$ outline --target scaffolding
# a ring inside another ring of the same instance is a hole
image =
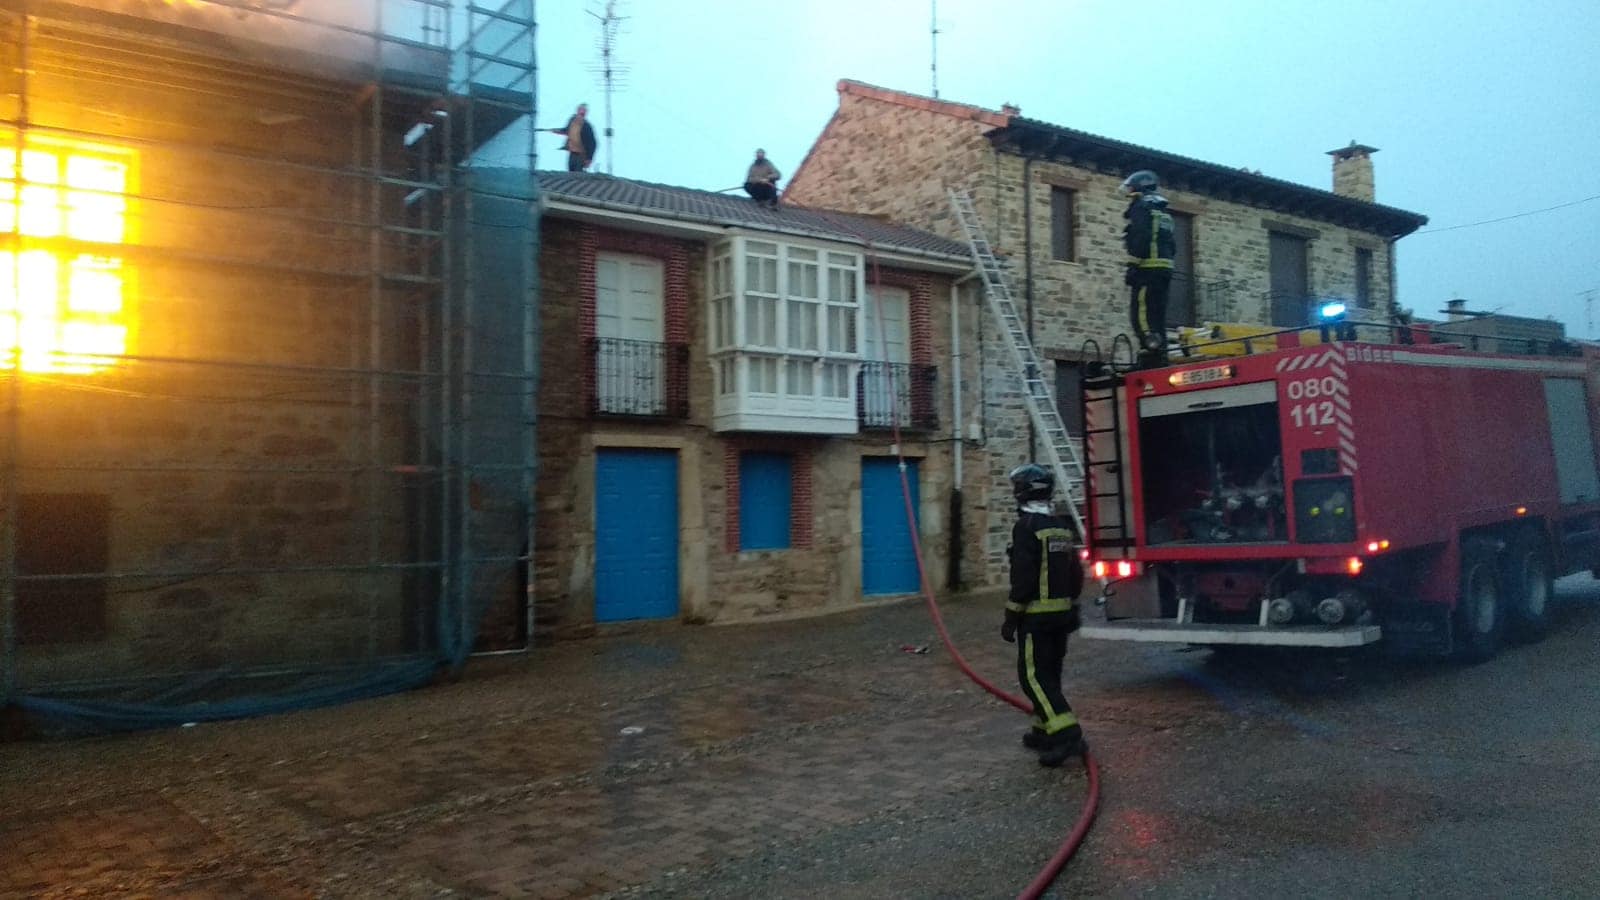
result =
[[[4,411],[0,450],[0,702],[44,726],[103,730],[248,715],[353,699],[424,683],[479,649],[523,649],[532,638],[527,589],[535,458],[537,199],[534,195],[535,16],[533,0],[184,0],[22,0],[1,13],[0,356]],[[481,164],[491,141],[526,158],[501,169]]]

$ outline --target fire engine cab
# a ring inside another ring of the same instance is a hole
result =
[[[1600,484],[1595,457],[1600,354],[1594,347],[1561,342],[1486,353],[1424,326],[1356,330],[1342,326],[1276,332],[1208,326],[1180,365],[1131,372],[1091,365],[1084,384],[1087,554],[1104,591],[1081,633],[1096,639],[1223,645],[1350,647],[1383,641],[1399,651],[1486,660],[1508,639],[1535,640],[1543,636],[1555,576],[1600,568]]]

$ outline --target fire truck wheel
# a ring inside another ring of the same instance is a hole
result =
[[[1457,656],[1465,662],[1480,663],[1493,658],[1500,648],[1505,627],[1504,605],[1502,601],[1501,580],[1495,542],[1482,538],[1471,538],[1462,542],[1462,563],[1459,601],[1457,607]]]
[[[1537,532],[1526,532],[1512,541],[1504,557],[1503,582],[1506,592],[1506,606],[1509,616],[1508,625],[1513,636],[1520,641],[1529,642],[1540,640],[1546,635],[1548,627],[1548,605],[1554,591],[1552,558],[1545,538]]]

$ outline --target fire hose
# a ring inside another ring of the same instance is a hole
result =
[[[943,645],[959,669],[978,686],[993,696],[1025,713],[1032,714],[1032,705],[1026,699],[1003,690],[974,670],[955,645],[948,631],[928,578],[917,528],[903,453],[896,424],[895,429],[895,447],[903,496],[921,588],[928,611]],[[1099,798],[1099,772],[1097,763],[1092,754],[1085,750],[1082,759],[1087,778],[1088,787],[1083,809],[1073,829],[1053,856],[1019,895],[1020,900],[1034,900],[1043,894],[1074,854],[1087,835],[1098,810]]]
[[[946,650],[959,669],[978,686],[996,698],[1027,714],[1033,714],[1032,704],[1024,698],[1003,690],[974,670],[954,644],[946,626],[927,573],[907,472],[900,428],[898,404],[891,400],[890,422],[903,502],[922,593],[931,619]],[[1019,900],[1036,900],[1047,890],[1087,836],[1098,810],[1099,798],[1099,770],[1095,758],[1085,748],[1082,759],[1087,778],[1087,793],[1082,811],[1072,830],[1051,858],[1019,895]],[[871,263],[873,287],[879,284],[878,262],[871,239],[846,225],[844,229],[863,239]],[[887,345],[882,303],[874,305],[880,347]],[[887,367],[889,396],[896,397],[893,367]],[[824,210],[812,210],[826,215]]]
[[[973,682],[991,695],[1025,713],[1032,714],[1032,704],[1025,699],[1001,689],[973,669],[955,645],[947,629],[928,576],[908,479],[900,426],[898,404],[891,399],[896,397],[893,367],[886,367],[889,381],[890,421],[902,497],[922,594],[929,613],[943,645],[959,669]],[[1086,837],[1098,810],[1099,796],[1099,769],[1094,757],[1085,748],[1082,759],[1087,778],[1087,793],[1082,811],[1072,830],[1051,858],[1019,895],[1019,900],[1035,900],[1047,890]],[[826,210],[808,207],[786,198],[784,205],[807,209],[820,215],[862,241],[872,269],[871,287],[880,285],[879,263],[871,237],[846,223],[840,222]],[[879,346],[887,346],[882,304],[874,304]]]

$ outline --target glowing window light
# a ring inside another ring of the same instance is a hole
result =
[[[21,154],[21,191],[15,181],[18,160],[16,147],[0,148],[0,234],[12,235],[13,249],[0,251],[0,350],[4,366],[32,373],[88,374],[105,368],[128,351],[128,327],[124,321],[126,276],[121,258],[63,248],[41,249],[32,239],[57,239],[94,244],[123,244],[127,241],[129,164],[126,156],[109,148],[89,147],[31,138]]]

